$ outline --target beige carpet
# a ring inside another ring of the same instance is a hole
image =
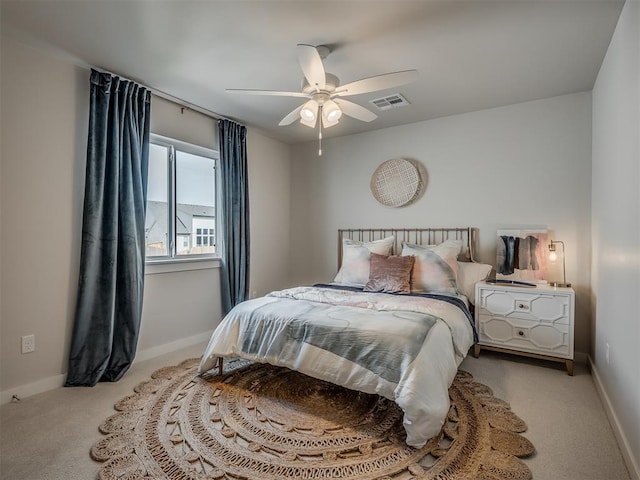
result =
[[[475,380],[491,387],[497,397],[509,402],[512,408],[529,425],[525,436],[536,446],[537,454],[526,461],[536,480],[630,480],[590,374],[584,364],[576,364],[575,376],[569,377],[561,365],[484,351],[478,359],[468,356],[460,367],[472,374]],[[59,388],[0,407],[0,479],[5,480],[94,480],[101,464],[91,459],[88,453],[93,445],[103,437],[98,428],[113,409],[114,403],[132,392],[135,386],[149,377],[152,372],[165,365],[175,365],[185,359],[201,355],[207,344],[203,343],[135,364],[118,383],[101,383],[93,388]]]
[[[242,361],[228,364],[224,377],[197,377],[195,370],[197,359],[159,369],[135,388],[136,392],[116,402],[117,412],[100,425],[100,430],[107,436],[93,446],[91,454],[94,459],[106,462],[100,470],[100,479],[165,479],[170,480],[239,478],[260,480],[293,479],[354,479],[365,480],[410,478],[425,479],[494,480],[507,479],[528,480],[532,478],[529,468],[518,457],[530,457],[536,449],[521,433],[526,429],[525,423],[513,413],[507,403],[494,397],[490,388],[473,380],[470,374],[459,371],[449,391],[452,405],[442,431],[419,450],[406,446],[402,412],[393,401],[340,387],[287,369]]]

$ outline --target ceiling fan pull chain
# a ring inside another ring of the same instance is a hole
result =
[[[322,116],[322,107],[320,107],[320,115],[318,123],[319,127],[319,137],[318,135],[319,142],[319,146],[318,155],[322,157],[322,120],[321,122]]]

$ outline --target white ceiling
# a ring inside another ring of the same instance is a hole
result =
[[[394,89],[348,98],[372,110],[369,100],[399,91],[412,105],[377,113],[380,117],[369,124],[344,116],[338,125],[324,132],[325,137],[350,134],[455,114],[592,89],[624,2],[617,0],[404,1],[400,0],[374,1],[128,1],[106,0],[76,1],[1,1],[2,33],[51,49],[77,63],[108,70],[264,131],[267,135],[291,143],[312,140],[318,133],[297,123],[279,128],[278,121],[301,103],[301,98],[244,96],[225,93],[226,88],[300,90],[302,75],[297,59],[296,44],[329,45],[332,51],[325,61],[326,70],[337,75],[343,84],[365,77],[399,70],[418,69],[419,81]]]

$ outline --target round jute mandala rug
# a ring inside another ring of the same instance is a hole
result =
[[[421,449],[406,446],[401,411],[393,402],[378,396],[356,392],[283,368],[240,361],[230,363],[223,377],[200,377],[196,375],[197,360],[193,359],[172,367],[162,368],[134,389],[135,393],[124,398],[115,405],[117,412],[99,427],[106,436],[92,447],[91,456],[102,463],[98,478],[105,480],[167,479],[171,480],[238,479],[326,479],[391,480],[418,479],[465,480],[532,479],[531,470],[518,458],[532,455],[536,449],[520,433],[526,430],[526,424],[511,411],[507,403],[494,397],[491,388],[474,381],[470,374],[459,371],[450,389],[451,408],[442,431]]]

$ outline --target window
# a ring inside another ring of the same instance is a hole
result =
[[[197,249],[201,247],[210,247],[215,244],[215,221],[210,218],[199,216],[192,219],[192,229],[195,233],[195,248]]]
[[[150,143],[147,206],[145,229],[146,245],[146,255],[149,260],[206,257],[216,256],[216,166],[217,152],[212,150],[152,134]]]

